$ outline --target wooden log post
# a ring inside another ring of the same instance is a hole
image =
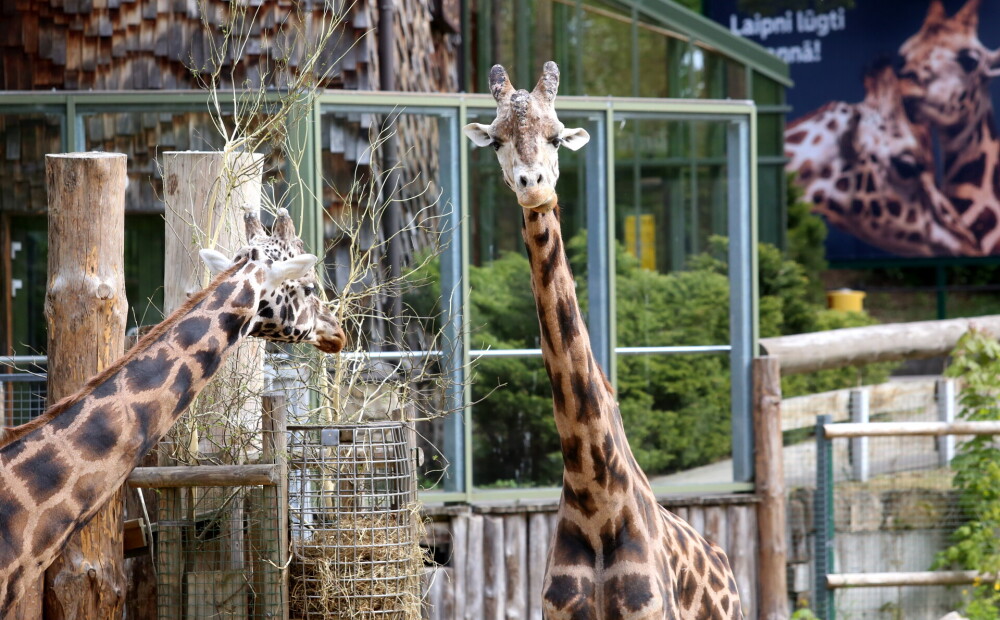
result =
[[[46,180],[48,195],[48,286],[45,308],[48,331],[48,399],[50,404],[77,391],[91,377],[109,366],[124,353],[127,307],[124,272],[124,214],[126,179],[126,155],[106,153],[75,153],[46,156]],[[122,616],[126,583],[123,568],[123,495],[120,489],[92,521],[73,537],[46,573],[44,603],[46,619],[74,618],[100,620]]]
[[[755,435],[755,487],[760,501],[757,509],[759,542],[758,549],[759,590],[758,599],[759,619],[764,620],[783,620],[789,617],[787,589],[786,513],[781,420],[781,379],[779,359],[772,357],[761,357],[753,360],[753,411]]]
[[[215,249],[231,257],[247,243],[243,215],[248,212],[258,214],[260,208],[263,155],[243,153],[203,152],[163,152],[165,216],[165,252],[164,299],[165,312],[169,313],[184,303],[188,297],[208,284],[210,276],[197,253],[203,248]],[[261,414],[260,401],[263,390],[263,341],[249,338],[241,343],[171,432],[175,454],[163,457],[163,465],[174,459],[183,464],[212,463],[240,463],[254,452],[260,452],[259,434]],[[166,556],[174,562],[184,558],[185,566],[164,566],[160,572],[173,578],[168,591],[176,608],[166,614],[181,613],[186,603],[180,600],[185,571],[200,572],[202,578],[223,580],[226,572],[241,573],[245,570],[244,532],[240,531],[243,518],[241,504],[226,505],[229,490],[221,488],[195,488],[190,491],[190,500],[202,510],[225,507],[233,513],[223,523],[220,539],[227,541],[228,550],[219,555],[225,560],[206,565],[199,556],[188,562],[184,548]],[[175,492],[162,497],[168,511],[178,511],[180,499]],[[251,596],[247,588],[231,593],[234,599]],[[239,602],[235,607],[242,609],[247,607]]]
[[[163,152],[165,216],[165,242],[164,311],[169,313],[184,303],[188,297],[208,284],[210,277],[197,252],[204,248],[216,249],[230,257],[247,243],[243,215],[248,212],[259,214],[260,207],[263,155],[197,151],[183,152]],[[249,437],[256,437],[261,414],[263,342],[258,339],[248,339],[241,343],[189,410],[189,414],[174,429],[179,451],[189,450],[189,454],[179,454],[181,462],[194,462],[203,456],[219,462],[234,462],[232,451],[244,448]]]

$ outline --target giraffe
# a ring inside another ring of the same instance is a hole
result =
[[[980,0],[969,0],[953,17],[947,18],[940,0],[933,0],[920,30],[900,46],[899,78],[904,105],[913,122],[932,125],[937,133],[943,160],[943,180],[941,189],[953,204],[963,224],[976,237],[986,255],[1000,254],[1000,143],[989,90],[989,80],[1000,73],[1000,49],[991,52],[980,41],[977,34]]]
[[[613,618],[648,619],[743,618],[743,612],[728,559],[720,547],[707,542],[688,524],[659,505],[628,444],[613,390],[594,357],[576,297],[574,280],[564,253],[555,185],[559,175],[557,150],[561,145],[576,151],[587,143],[589,136],[583,128],[564,128],[553,109],[560,75],[555,63],[547,62],[534,91],[514,90],[502,65],[490,69],[490,89],[497,103],[497,116],[490,126],[476,123],[464,126],[464,132],[476,146],[491,146],[496,150],[506,184],[514,191],[522,211],[522,234],[531,267],[531,285],[541,329],[543,360],[552,388],[554,411],[564,463],[563,481],[555,531],[549,548],[542,594],[545,617],[551,620],[582,618],[601,620]]]
[[[205,289],[196,294],[150,332],[122,358],[90,380],[80,391],[58,402],[33,421],[9,430],[0,443],[0,617],[4,617],[27,584],[37,579],[57,555],[68,538],[91,519],[142,458],[170,428],[242,339],[252,335],[274,341],[311,343],[325,353],[339,353],[345,341],[344,331],[324,303],[313,294],[317,285],[313,270],[318,257],[306,253],[286,210],[281,209],[269,236],[255,215],[244,218],[249,242],[232,260],[215,250],[202,249],[201,256],[215,277]]]
[[[962,223],[956,210],[935,183],[929,131],[908,121],[903,109],[897,78],[888,62],[873,65],[864,77],[865,99],[859,103],[831,102],[789,124],[785,132],[787,170],[794,173],[815,213],[823,215],[830,224],[872,245],[902,256],[982,255],[978,241]]]

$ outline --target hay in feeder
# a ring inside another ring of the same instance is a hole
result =
[[[307,539],[296,541],[292,550],[290,597],[290,617],[305,619],[329,619],[418,620],[421,612],[420,577],[426,552],[418,545],[423,526],[417,508],[414,504],[406,510],[392,513],[368,512],[339,512],[330,514],[331,521],[328,527],[314,528]]]

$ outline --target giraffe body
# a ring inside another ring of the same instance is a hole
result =
[[[824,216],[830,224],[875,246],[902,256],[978,255],[982,253],[978,241],[963,224],[951,203],[935,184],[929,132],[925,129],[908,121],[902,106],[897,79],[888,64],[873,68],[865,78],[866,99],[858,103],[832,102],[788,125],[785,134],[787,169],[795,174],[815,212]]]
[[[40,418],[11,430],[0,441],[0,617],[4,616],[28,583],[40,577],[70,536],[86,524],[122,483],[144,454],[165,434],[243,338],[251,334],[274,340],[311,342],[325,352],[338,352],[345,339],[338,322],[311,292],[316,284],[312,271],[317,257],[304,254],[286,212],[279,215],[273,236],[265,236],[257,218],[248,216],[247,229],[252,242],[231,261],[217,252],[202,251],[211,269],[221,272],[206,289],[197,294],[141,340],[123,358],[91,380],[83,389],[49,408]]]
[[[715,619],[743,617],[735,580],[723,550],[703,539],[691,526],[659,505],[629,446],[613,390],[595,359],[576,296],[574,280],[565,255],[554,188],[558,175],[557,147],[580,148],[589,138],[583,129],[566,129],[556,116],[552,105],[558,85],[558,67],[549,61],[534,91],[515,91],[499,64],[490,73],[491,90],[498,104],[497,117],[492,125],[469,124],[464,131],[477,145],[496,147],[506,183],[514,190],[522,209],[522,233],[531,266],[531,284],[541,330],[543,359],[552,386],[554,414],[564,461],[564,476],[556,527],[550,547],[542,593],[544,615],[548,620],[577,619]]]
[[[906,111],[914,122],[932,125],[937,132],[943,158],[943,181],[941,189],[954,206],[964,227],[974,236],[986,255],[1000,254],[1000,143],[989,88],[989,80],[1000,73],[1000,49],[991,51],[978,39],[978,15],[980,0],[970,0],[952,17],[947,17],[940,0],[933,0],[921,29],[900,46],[900,85]]]

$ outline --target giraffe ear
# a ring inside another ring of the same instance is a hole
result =
[[[272,285],[276,285],[288,279],[297,279],[302,278],[310,274],[318,260],[317,256],[310,254],[302,254],[289,259],[273,263],[270,267],[268,273],[268,278]]]
[[[559,135],[561,144],[574,151],[578,150],[589,142],[590,138],[589,134],[584,128],[564,128]]]
[[[493,140],[489,132],[489,126],[477,123],[470,123],[463,127],[463,131],[468,138],[478,147],[484,147],[492,144]]]
[[[199,255],[211,273],[216,275],[228,269],[233,266],[234,262],[221,253],[217,251],[209,249],[201,249]]]
[[[995,77],[1000,76],[1000,47],[996,50],[987,52],[987,75],[990,77]]]

